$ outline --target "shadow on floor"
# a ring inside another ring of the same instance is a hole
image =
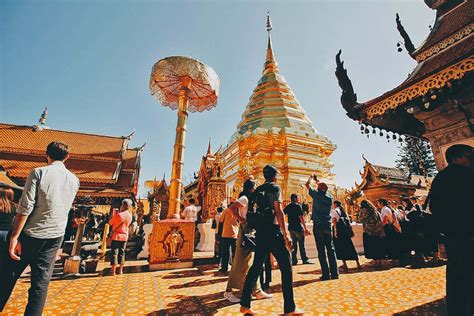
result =
[[[148,265],[138,265],[134,266],[124,266],[124,274],[132,274],[137,273],[150,272],[149,267]],[[102,276],[109,276],[111,272],[111,267],[106,267],[101,271],[98,273]]]
[[[438,316],[447,315],[446,310],[446,302],[445,298],[443,298],[438,300],[406,310],[405,311],[394,314],[395,315],[399,316],[424,315],[429,316],[427,315]]]
[[[389,269],[395,268],[394,267],[387,265],[376,267],[371,264],[367,263],[361,265],[361,269],[356,268],[350,268],[346,271],[345,271],[341,268],[339,268],[339,274],[343,275],[344,274],[350,274],[367,272],[380,271],[391,270]],[[296,272],[299,274],[306,275],[310,274],[315,275],[322,275],[322,271],[321,269],[317,269],[315,270],[306,271],[300,272]]]
[[[170,286],[169,289],[179,289],[193,287],[197,287],[210,285],[218,283],[226,282],[228,279],[228,277],[223,277],[225,278],[221,278],[209,280],[197,280],[190,282],[182,284],[178,284]]]
[[[176,297],[178,301],[171,303],[168,308],[152,312],[146,315],[181,315],[185,314],[202,315],[211,315],[217,313],[219,309],[223,308],[227,306],[234,305],[238,306],[238,303],[232,303],[227,300],[223,298],[223,292],[219,292],[217,293],[200,296],[191,296],[181,295]]]
[[[236,310],[238,310],[238,303],[232,303],[223,298],[223,292],[219,292],[217,293],[199,296],[189,296],[181,295],[176,297],[177,301],[171,304],[168,308],[152,312],[146,315],[154,316],[167,315],[181,315],[185,314],[202,315],[211,315],[217,313],[222,308],[232,305],[236,305]],[[303,280],[294,282],[293,286],[294,288],[308,284],[320,280]],[[270,293],[278,293],[282,291],[280,283],[270,287]],[[223,278],[215,281],[224,281],[228,278]],[[199,284],[203,286],[208,284]]]
[[[173,271],[168,274],[163,276],[162,278],[165,279],[173,279],[181,278],[196,277],[205,275],[198,269],[193,269],[195,268],[191,269],[174,271]]]

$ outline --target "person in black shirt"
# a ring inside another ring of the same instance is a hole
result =
[[[472,266],[474,259],[474,224],[473,199],[474,167],[473,146],[458,144],[448,148],[445,155],[448,166],[437,174],[431,185],[430,196],[430,208],[436,229],[445,235],[445,244],[448,260],[446,274],[446,298],[448,315],[464,316],[463,315],[474,315],[474,270]]]
[[[294,299],[292,269],[290,258],[290,251],[292,247],[292,242],[286,227],[284,215],[281,205],[282,204],[281,189],[276,183],[278,171],[274,166],[268,165],[263,168],[263,174],[266,182],[262,185],[258,187],[254,193],[254,197],[257,204],[257,212],[263,215],[256,229],[256,245],[254,261],[246,277],[242,292],[240,312],[247,315],[254,315],[255,313],[250,307],[252,289],[263,267],[263,263],[268,255],[272,253],[278,263],[279,268],[281,272],[282,288],[284,303],[284,313],[287,315],[301,314],[302,312],[296,309]],[[259,201],[259,197],[266,202],[264,208]]]
[[[291,194],[290,198],[292,202],[284,208],[284,212],[288,218],[288,228],[292,241],[293,246],[292,255],[292,264],[297,266],[297,258],[298,244],[300,249],[300,253],[303,264],[311,264],[306,254],[305,245],[305,236],[310,235],[310,232],[307,230],[305,222],[303,218],[303,212],[302,207],[299,203],[298,196],[297,194]]]

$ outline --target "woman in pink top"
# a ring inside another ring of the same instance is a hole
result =
[[[118,262],[119,266],[119,274],[123,274],[123,268],[125,260],[125,254],[126,244],[128,237],[129,227],[132,221],[132,216],[129,211],[129,210],[132,205],[132,201],[129,199],[124,199],[119,210],[115,209],[112,217],[108,224],[111,226],[111,237],[112,241],[111,246],[111,275],[115,275],[116,271],[116,266]]]

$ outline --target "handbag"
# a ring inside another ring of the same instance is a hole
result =
[[[354,237],[354,233],[352,227],[352,226],[349,221],[345,212],[344,211],[344,215],[339,209],[339,219],[337,223],[337,231],[339,236],[345,236],[350,238]]]

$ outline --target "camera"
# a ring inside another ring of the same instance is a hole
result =
[[[315,174],[313,174],[312,177],[314,181],[317,181],[317,175]]]

